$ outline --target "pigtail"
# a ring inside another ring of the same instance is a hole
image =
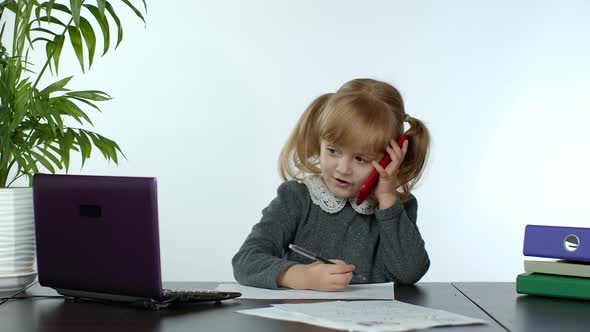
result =
[[[292,179],[302,179],[302,173],[320,174],[320,170],[318,166],[319,160],[317,160],[320,150],[320,141],[318,127],[317,125],[319,116],[325,107],[329,99],[333,94],[329,93],[320,96],[313,101],[302,115],[289,137],[281,152],[279,160],[279,171],[282,179],[286,181]]]
[[[398,178],[401,184],[398,188],[401,188],[401,192],[398,191],[402,200],[406,200],[409,196],[410,192],[419,180],[422,175],[423,171],[428,155],[430,140],[430,136],[427,128],[422,121],[412,117],[408,117],[407,120],[410,126],[409,130],[405,133],[408,135],[408,149],[404,159],[399,169]]]

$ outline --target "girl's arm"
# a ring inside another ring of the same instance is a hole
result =
[[[393,206],[383,209],[376,209],[375,214],[380,230],[380,241],[378,247],[378,262],[384,262],[384,273],[387,279],[400,284],[413,284],[419,280],[427,271],[430,265],[430,261],[424,245],[424,242],[416,225],[417,209],[417,199],[411,194],[409,199],[403,203],[398,199]]]
[[[293,240],[301,217],[308,208],[308,203],[305,196],[306,187],[294,181],[289,181],[280,185],[277,191],[278,195],[262,212],[263,215],[260,222],[255,225],[243,244],[232,260],[234,276],[239,283],[245,285],[274,289],[278,288],[277,279],[280,274],[296,262],[283,260],[283,252]]]

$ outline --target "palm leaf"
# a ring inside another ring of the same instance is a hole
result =
[[[89,70],[92,65],[93,60],[96,46],[96,37],[93,29],[90,23],[84,17],[80,17],[80,30],[84,38],[87,48],[88,52],[89,64]]]
[[[109,48],[110,42],[110,31],[108,21],[104,13],[104,8],[101,15],[101,10],[95,6],[87,4],[82,5],[88,9],[91,14],[92,14],[99,25],[101,29],[103,37],[103,51],[102,55],[106,54]]]
[[[45,22],[58,25],[64,27],[64,29],[67,25],[58,19],[52,16],[43,16],[39,18],[36,21],[41,22]],[[31,24],[35,21],[33,21],[29,24]]]
[[[83,119],[89,123],[91,123],[90,119],[87,114],[80,109],[76,104],[64,97],[58,97],[53,102],[53,106],[60,111],[61,114],[67,115],[72,117],[82,125],[84,125]]]
[[[49,151],[47,147],[43,146],[39,146],[41,147],[38,147],[40,151],[42,151],[45,157],[49,158],[50,161],[57,167],[61,170],[63,168],[61,162],[59,158]]]
[[[139,10],[134,6],[133,6],[129,0],[121,0],[130,8],[131,8],[134,13],[145,23],[145,20],[143,16]],[[145,7],[145,2],[144,1],[144,5]],[[147,8],[147,7],[144,8],[148,9]]]
[[[73,148],[74,138],[73,132],[69,129],[65,131],[64,135],[58,138],[59,146],[60,144],[60,153],[61,159],[65,168],[66,172],[69,170],[70,158],[70,152]]]
[[[87,133],[88,135],[91,139],[95,147],[96,146],[97,147],[105,159],[109,160],[111,158],[109,158],[107,149],[104,146],[102,140],[99,139],[101,138],[98,138],[97,134],[89,131]]]
[[[41,32],[49,34],[53,36],[54,36],[58,35],[54,32],[48,29],[37,27],[39,28],[31,28],[30,31]]]
[[[54,4],[55,0],[50,1],[46,2],[40,4],[35,10],[35,14],[36,20],[32,21],[31,23],[35,22],[39,22],[39,20],[41,16],[41,12],[44,8],[46,11],[46,15],[43,17],[51,18],[51,10],[54,9],[61,11],[67,14],[72,15],[72,13],[70,9],[66,6],[62,4]]]
[[[100,112],[101,112],[100,108],[98,106],[87,100],[82,98],[70,96],[65,96],[65,97],[71,98],[75,100],[79,101],[91,107]],[[93,125],[91,121],[90,123],[92,125]]]
[[[72,13],[72,17],[75,25],[78,27],[80,26],[80,12],[82,4],[82,0],[70,0],[70,5]]]
[[[56,75],[58,74],[58,66],[61,53],[65,39],[66,38],[62,35],[56,35],[53,42],[54,44],[53,53],[52,57],[54,62]]]
[[[112,99],[109,95],[102,91],[94,90],[88,90],[86,91],[74,91],[66,93],[65,96],[69,96],[76,97],[89,100],[100,101],[104,101]]]
[[[106,0],[97,0],[97,4],[100,15],[104,17],[104,12],[105,8]]]
[[[56,0],[50,0],[46,6],[45,7],[47,16],[50,17],[51,15],[51,11],[54,5],[55,1]]]
[[[69,76],[50,85],[44,89],[40,91],[41,96],[42,95],[48,95],[54,92],[61,91],[66,91],[68,90],[64,88],[67,84],[73,77],[74,76]]]
[[[118,33],[117,36],[117,42],[115,48],[116,49],[122,40],[123,36],[123,32],[121,23],[119,18],[116,14],[110,3],[106,2],[106,8],[107,10],[111,15],[116,24]]]
[[[80,32],[78,28],[72,26],[68,26],[68,28],[67,28],[71,43],[80,64],[83,73],[85,71],[84,62],[83,52],[82,39]]]
[[[35,156],[36,160],[40,162],[44,167],[52,173],[55,173],[55,170],[53,166],[50,161],[45,158],[46,157],[34,151],[30,151],[31,154]]]
[[[51,59],[53,57],[54,51],[54,45],[56,45],[52,42],[47,42],[46,45],[46,55],[47,59]],[[50,69],[51,72],[52,70],[51,61],[48,61],[48,65]]]
[[[78,145],[80,146],[82,161],[82,167],[84,164],[86,159],[90,157],[91,155],[92,145],[89,140],[88,137],[83,130],[80,130],[78,134],[79,134],[77,138]]]

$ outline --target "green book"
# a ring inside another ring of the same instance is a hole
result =
[[[575,277],[535,273],[524,273],[518,275],[516,281],[516,292],[522,294],[526,294],[568,298],[579,299],[585,299],[590,300],[590,278]]]

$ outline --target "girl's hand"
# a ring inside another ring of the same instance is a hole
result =
[[[330,292],[345,288],[348,286],[352,278],[355,266],[340,260],[331,259],[336,264],[327,264],[319,262],[315,262],[311,264],[306,265],[304,276],[307,287],[304,288],[320,291],[328,291]]]
[[[379,180],[374,192],[375,198],[378,200],[380,209],[384,209],[390,207],[396,202],[397,198],[395,189],[398,187],[398,179],[397,177],[400,166],[407,152],[408,146],[408,140],[404,140],[401,150],[396,141],[392,139],[386,148],[386,152],[391,156],[391,162],[384,168],[375,160],[372,161],[372,165],[380,175]]]

